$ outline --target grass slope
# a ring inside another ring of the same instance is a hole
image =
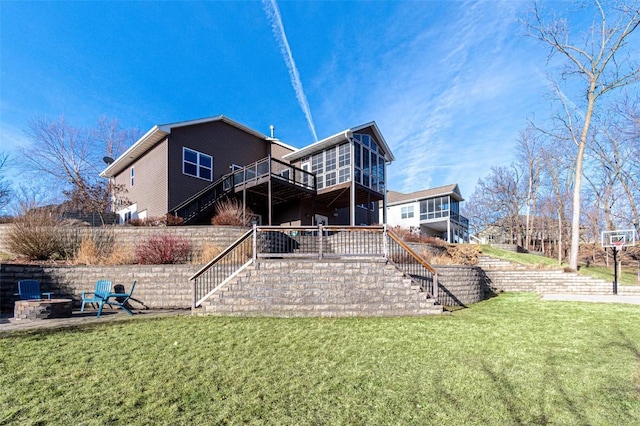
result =
[[[640,424],[640,310],[637,306],[544,302],[529,294],[506,294],[443,317],[347,319],[296,319],[181,317],[102,324],[78,329],[11,334],[0,339],[0,424],[64,424],[87,425],[118,424],[298,424],[303,425],[420,424]]]
[[[542,268],[564,268],[567,264],[558,265],[557,259],[553,259],[543,256],[525,253],[517,253],[501,249],[487,245],[481,245],[481,250],[482,254],[517,263],[527,265],[533,265]],[[589,266],[582,264],[578,273],[613,282],[614,274],[613,266],[609,267],[601,266]],[[638,285],[638,273],[637,269],[627,268],[619,272],[618,283],[625,285]]]

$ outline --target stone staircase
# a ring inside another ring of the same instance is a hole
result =
[[[201,314],[250,316],[305,317],[386,316],[410,316],[443,314],[443,307],[438,305],[392,265],[383,260],[310,260],[286,260],[274,259],[252,264],[204,303],[200,309]]]
[[[612,294],[613,287],[611,282],[583,275],[573,272],[566,272],[562,269],[546,269],[533,266],[522,265],[486,256],[480,256],[478,266],[484,271],[488,281],[488,285],[496,291],[525,292],[535,292],[541,294],[547,293],[596,295],[597,294]],[[618,294],[625,295],[635,295],[640,294],[640,286],[626,286],[618,285]]]

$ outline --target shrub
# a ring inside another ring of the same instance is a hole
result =
[[[480,253],[480,248],[478,245],[464,244],[455,244],[447,246],[447,252],[451,259],[453,264],[472,266],[477,265]]]
[[[110,257],[114,244],[114,237],[113,233],[105,229],[93,229],[83,231],[83,237],[75,256],[75,263],[80,264],[92,265],[97,264],[104,264],[106,259]]]
[[[222,248],[212,243],[204,243],[198,255],[193,258],[193,263],[199,264],[203,264],[207,263],[213,259],[222,252]]]
[[[76,255],[74,263],[79,264],[89,265],[98,264],[100,260],[99,252],[96,243],[91,239],[83,239]]]
[[[244,209],[244,216],[243,213],[243,208],[241,203],[235,199],[227,199],[217,204],[216,209],[216,214],[212,219],[211,223],[214,225],[241,226],[250,226],[256,215],[249,209]]]
[[[169,214],[168,213],[165,217],[165,222],[167,226],[178,226],[183,225],[184,221],[183,217],[176,216]]]
[[[185,263],[188,259],[192,248],[189,240],[169,235],[161,235],[157,236],[152,236],[136,246],[135,255],[137,263],[142,264],[164,264]]]
[[[404,241],[407,242],[412,242],[442,246],[448,244],[443,240],[439,238],[431,236],[421,234],[419,229],[414,227],[408,229],[398,226],[396,226],[389,229]]]
[[[133,218],[135,219],[130,219],[127,223],[128,225],[133,226],[146,226],[146,219],[145,219]]]
[[[180,217],[171,215],[172,214],[165,214],[167,215],[157,217],[145,218],[144,219],[134,218],[127,222],[131,226],[178,226],[184,224],[184,219]]]
[[[136,261],[135,252],[125,248],[121,245],[115,244],[110,252],[108,257],[104,259],[104,263],[108,265],[125,265],[138,263]]]
[[[51,260],[70,259],[74,257],[80,245],[79,229],[63,227],[60,221],[52,214],[46,211],[34,210],[16,219],[11,225],[6,237],[9,248],[14,254],[24,256],[32,260]]]

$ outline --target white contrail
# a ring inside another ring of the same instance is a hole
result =
[[[309,126],[315,140],[318,140],[308,102],[304,92],[302,84],[293,57],[285,32],[276,0],[262,0],[263,7],[271,23],[273,33],[278,43],[290,76],[292,86],[296,94],[297,99],[306,117]]]

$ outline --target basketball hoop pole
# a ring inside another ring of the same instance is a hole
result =
[[[618,251],[617,246],[618,245],[614,245],[613,247],[613,251],[614,271],[613,290],[613,294],[617,296],[617,290],[618,272],[617,251]]]

